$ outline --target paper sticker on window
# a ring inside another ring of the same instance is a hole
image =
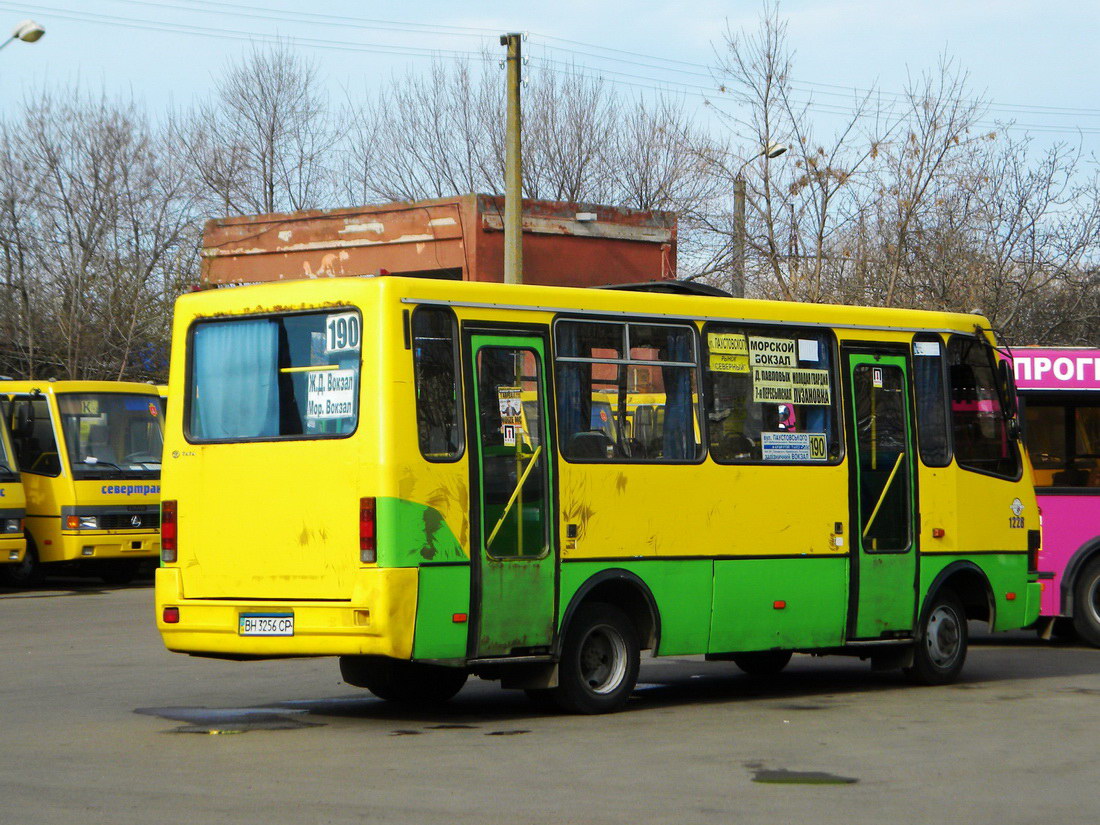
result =
[[[351,352],[360,350],[361,333],[360,322],[358,313],[351,312],[327,316],[325,328],[325,353]]]
[[[497,386],[497,393],[501,420],[503,424],[520,425],[522,412],[521,393],[521,387]]]
[[[790,371],[793,388],[792,403],[809,405],[826,406],[831,405],[831,394],[829,370],[798,369]]]
[[[707,339],[709,354],[708,369],[713,372],[749,374],[748,346],[745,334],[734,333],[713,333],[708,333]]]
[[[748,356],[748,348],[745,335],[733,333],[708,333],[708,347],[712,353]]]
[[[517,429],[515,425],[509,424],[502,425],[503,443],[506,446],[514,446],[516,442],[516,437]]]
[[[748,344],[751,366],[756,367],[796,367],[796,342],[791,339],[786,339],[755,337],[749,337]]]
[[[353,417],[355,413],[356,377],[356,370],[319,370],[307,372],[307,392],[306,417],[312,419],[336,419]]]
[[[767,432],[761,432],[761,445],[762,455],[765,461],[780,462],[794,462],[823,461],[827,459],[827,442],[825,434],[814,433]]]
[[[753,403],[794,403],[794,386],[792,380],[792,371],[788,369],[753,368]]]
[[[940,343],[935,341],[929,342],[918,341],[913,344],[914,356],[940,356]]]
[[[80,402],[80,415],[99,415],[99,403],[98,399],[82,399]]]
[[[814,339],[798,339],[798,360],[808,362],[817,362],[820,360],[819,347],[819,341]]]

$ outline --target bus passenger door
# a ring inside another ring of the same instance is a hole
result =
[[[474,524],[472,598],[475,627],[470,644],[472,658],[549,653],[555,627],[556,547],[555,469],[548,417],[544,338],[529,335],[475,334],[470,336],[472,403],[468,405],[473,491],[472,510]]]
[[[914,507],[914,479],[915,441],[912,433],[907,360],[903,355],[863,351],[846,353],[846,364],[851,505],[851,580],[848,637],[854,639],[874,639],[903,634],[913,628],[916,607],[917,541]]]

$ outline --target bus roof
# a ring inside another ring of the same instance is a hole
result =
[[[382,276],[334,279],[290,281],[202,291],[181,296],[177,305],[196,317],[272,313],[327,308],[346,300],[374,301],[383,298],[418,304],[595,316],[609,318],[621,315],[641,315],[669,321],[691,320],[786,324],[838,328],[974,333],[976,329],[989,332],[989,322],[980,315],[932,311],[654,293],[642,291],[450,281],[433,279]]]
[[[0,393],[23,393],[32,392],[36,390],[45,394],[68,393],[133,393],[157,396],[158,391],[155,385],[139,382],[93,380],[68,380],[37,379],[33,380],[0,380]]]

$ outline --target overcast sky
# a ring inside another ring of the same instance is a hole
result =
[[[0,28],[8,29],[29,16],[45,26],[48,34],[36,44],[13,42],[0,53],[0,104],[7,108],[46,85],[78,80],[86,87],[131,95],[155,108],[183,106],[209,91],[218,72],[249,49],[249,38],[288,37],[315,59],[327,83],[356,92],[399,70],[426,68],[431,54],[501,52],[496,38],[502,31],[528,31],[527,51],[532,58],[566,61],[636,92],[655,85],[684,95],[690,106],[700,105],[704,87],[714,87],[707,70],[726,27],[755,29],[762,7],[757,0],[642,2],[562,0],[535,3],[437,2],[371,4],[344,0],[71,0],[22,3],[0,0]],[[1042,140],[1084,141],[1089,148],[1100,145],[1100,102],[1096,102],[1100,55],[1094,41],[1100,26],[1100,4],[1092,0],[787,0],[779,6],[796,53],[795,79],[813,86],[819,104],[838,104],[837,87],[901,91],[907,76],[935,66],[941,54],[948,53],[969,73],[973,95],[986,94],[995,105],[989,119],[1016,119]]]

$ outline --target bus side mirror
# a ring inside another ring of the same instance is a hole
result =
[[[1018,416],[1018,403],[1012,363],[1005,359],[998,361],[998,369],[1003,397],[1004,409],[1006,417],[1014,419]]]

